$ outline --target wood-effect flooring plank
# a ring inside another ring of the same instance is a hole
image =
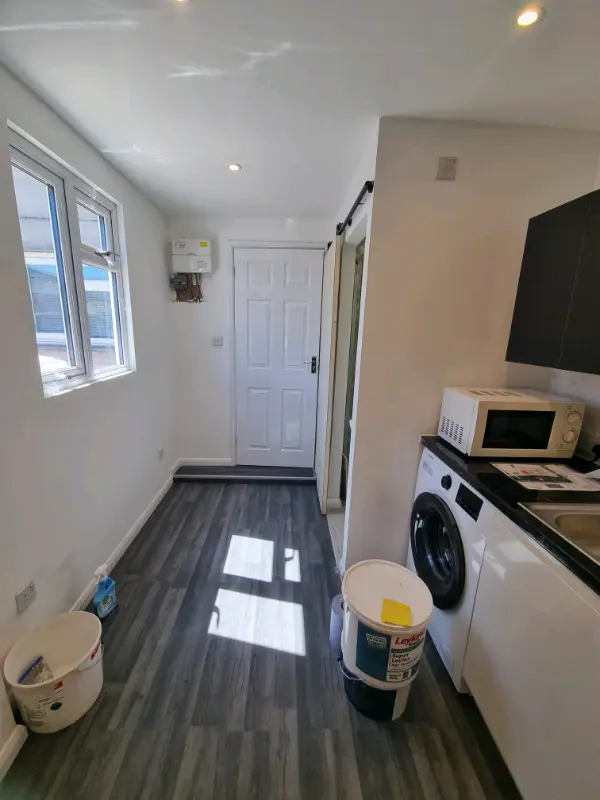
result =
[[[219,732],[214,728],[208,728],[190,727],[187,732],[185,747],[178,775],[174,795],[174,800],[196,800],[213,797],[217,767],[217,759],[219,740]]]

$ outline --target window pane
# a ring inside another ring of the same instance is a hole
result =
[[[71,334],[67,297],[54,187],[13,165],[13,175],[24,251],[35,322],[39,357],[42,376],[76,366]]]
[[[106,228],[104,218],[81,204],[77,203],[77,208],[81,242],[94,248],[99,251],[103,251],[107,250]]]
[[[115,273],[98,267],[84,264],[83,268],[87,309],[94,370],[98,371],[123,364],[122,338],[120,328],[117,277]]]

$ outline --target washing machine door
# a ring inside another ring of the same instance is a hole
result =
[[[426,584],[430,590],[436,607],[442,609],[452,608],[460,601],[465,583],[465,556],[459,528],[451,511],[445,502],[439,496],[426,492],[418,495],[414,503],[411,518],[411,545],[415,569],[418,575]]]

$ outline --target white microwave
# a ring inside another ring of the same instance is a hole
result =
[[[573,454],[580,434],[585,407],[583,403],[533,390],[445,387],[438,431],[439,436],[467,455],[481,457],[536,458],[570,458]]]

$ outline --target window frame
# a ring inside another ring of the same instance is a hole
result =
[[[55,384],[71,380],[85,374],[85,364],[78,308],[78,293],[74,271],[68,267],[73,261],[64,183],[61,177],[51,170],[46,165],[34,160],[27,154],[11,146],[11,165],[40,181],[53,187],[54,191],[58,224],[58,236],[60,240],[62,266],[67,298],[68,319],[63,318],[63,322],[68,328],[65,332],[68,350],[72,349],[75,363],[72,367],[42,374],[43,384]]]
[[[66,338],[71,341],[76,363],[75,367],[41,375],[46,396],[109,377],[130,372],[132,361],[129,324],[126,311],[126,294],[117,204],[95,187],[79,177],[59,161],[9,127],[9,139],[11,164],[40,180],[53,186],[57,213],[64,279],[67,290],[67,302],[70,328]],[[116,355],[121,363],[101,369],[94,366],[83,264],[105,270],[116,287],[117,309],[113,309],[113,325]],[[102,251],[82,242],[78,212],[78,204],[103,218],[107,250]]]
[[[73,213],[73,226],[75,226],[78,243],[78,259],[75,264],[76,273],[80,273],[81,285],[81,306],[85,314],[84,348],[92,379],[99,379],[111,375],[130,371],[127,319],[125,313],[125,293],[124,280],[118,233],[117,205],[79,180],[74,179],[72,189],[73,200],[70,206]],[[122,363],[103,369],[94,369],[91,338],[87,308],[87,300],[83,270],[84,265],[99,268],[116,277],[117,310],[113,317],[113,325],[116,347]],[[104,219],[106,250],[100,251],[82,241],[77,205],[81,205]]]

